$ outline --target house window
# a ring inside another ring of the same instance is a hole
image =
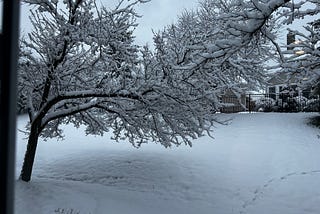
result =
[[[269,87],[269,94],[277,93],[276,92],[276,91],[275,87]]]
[[[273,87],[269,87],[269,97],[270,97],[274,99],[276,99],[276,89],[273,85]]]
[[[279,91],[280,93],[283,89],[283,86],[279,86]]]

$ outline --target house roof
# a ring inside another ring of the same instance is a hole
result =
[[[294,83],[298,84],[300,81],[300,80],[296,74],[289,72],[277,72],[273,74],[269,80],[267,80],[267,84],[269,85],[273,85],[290,84],[294,84]]]

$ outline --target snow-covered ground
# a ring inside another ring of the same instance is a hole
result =
[[[101,137],[85,136],[82,131],[69,126],[65,127],[65,141],[50,140],[46,142],[42,140],[39,144],[31,183],[16,181],[15,210],[16,214],[54,214],[58,213],[81,214],[211,214],[312,214],[320,214],[320,148],[319,129],[305,125],[307,118],[316,114],[306,113],[257,113],[249,114],[217,115],[222,119],[233,117],[229,126],[218,125],[214,130],[214,139],[205,137],[195,140],[192,148],[183,146],[166,149],[157,144],[150,143],[137,150],[128,143],[115,143],[107,136]],[[26,144],[25,135],[19,131],[17,141],[17,176],[20,171]],[[23,129],[27,118],[23,116],[18,119],[18,128]]]

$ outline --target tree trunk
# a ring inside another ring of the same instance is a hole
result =
[[[26,182],[30,181],[33,167],[36,151],[37,146],[38,142],[38,138],[40,134],[41,131],[38,124],[36,123],[31,126],[31,129],[30,134],[28,140],[27,149],[25,155],[23,164],[20,176],[20,179]]]

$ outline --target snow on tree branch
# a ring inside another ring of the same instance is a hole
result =
[[[291,73],[291,74],[300,79],[299,87],[303,89],[311,90],[313,95],[316,96],[320,95],[320,86],[319,82],[320,78],[319,65],[319,38],[320,40],[319,31],[319,15],[320,1],[316,0],[307,0],[303,1],[292,1],[277,14],[283,24],[292,24],[296,20],[303,19],[307,17],[312,20],[310,23],[305,24],[304,31],[288,28],[288,33],[294,35],[295,41],[291,44],[287,44],[286,50],[280,50],[281,54],[281,62],[279,63],[279,67],[282,71]]]

